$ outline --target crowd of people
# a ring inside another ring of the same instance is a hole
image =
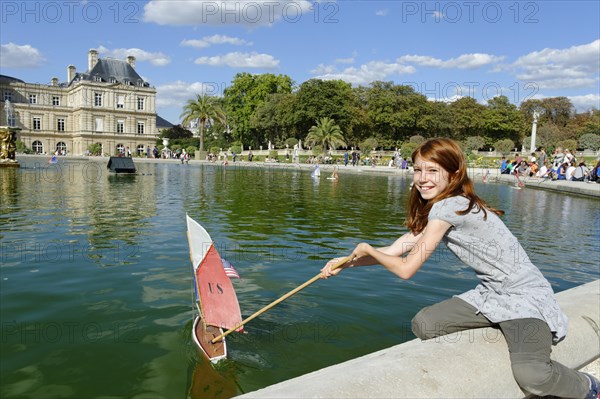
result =
[[[600,160],[596,160],[596,164],[589,169],[584,160],[578,161],[573,153],[568,149],[563,149],[559,146],[554,152],[551,160],[543,147],[538,154],[532,152],[529,159],[525,159],[517,153],[514,160],[512,160],[502,157],[500,168],[502,174],[513,174],[519,176],[544,178],[554,180],[562,180],[600,183],[598,176],[600,173]]]

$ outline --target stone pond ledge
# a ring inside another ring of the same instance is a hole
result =
[[[467,331],[427,341],[417,339],[261,389],[237,397],[242,398],[521,398],[527,396],[513,380],[506,343],[499,330],[487,328]],[[553,347],[552,358],[572,368],[580,369],[600,358],[600,279],[559,293],[556,298],[569,318],[569,331],[566,339]]]

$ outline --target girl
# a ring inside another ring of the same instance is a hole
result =
[[[337,259],[328,262],[322,270],[323,279],[336,275],[344,268],[380,264],[403,279],[409,279],[418,271],[442,240],[464,262],[474,270],[481,281],[475,289],[421,310],[412,321],[413,332],[421,339],[427,339],[468,329],[495,326],[500,328],[508,343],[513,374],[516,381],[523,390],[542,396],[547,395],[574,398],[599,398],[600,384],[595,378],[568,368],[550,359],[551,346],[566,336],[567,319],[558,306],[551,286],[529,259],[524,250],[499,217],[503,212],[490,206],[475,194],[473,184],[467,175],[466,161],[461,149],[453,140],[442,138],[427,140],[413,152],[414,176],[409,198],[407,225],[410,231],[399,238],[392,245],[382,248],[374,248],[365,242],[357,245],[350,256],[351,260],[339,268],[331,270]],[[537,331],[535,339],[531,339],[531,331]]]

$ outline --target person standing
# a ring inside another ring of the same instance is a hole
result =
[[[541,169],[543,165],[545,165],[548,159],[547,156],[546,151],[544,147],[543,146],[540,150],[540,154],[537,161],[539,169]]]

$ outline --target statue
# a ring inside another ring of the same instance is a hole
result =
[[[1,162],[16,162],[15,151],[16,153],[16,135],[15,131],[7,127],[2,127],[4,128],[0,128],[0,145],[1,143],[0,158]]]

